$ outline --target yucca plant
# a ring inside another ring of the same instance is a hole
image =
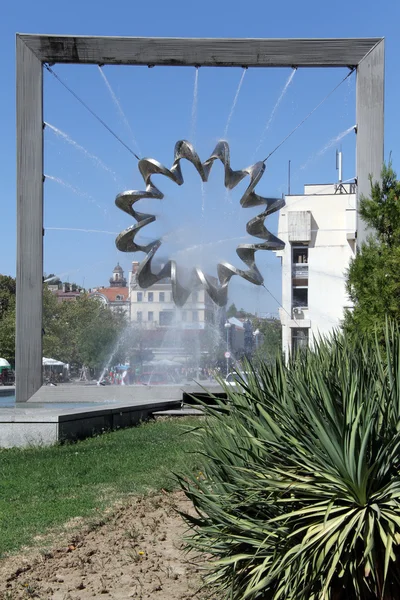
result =
[[[189,546],[212,555],[209,579],[227,599],[315,600],[400,599],[400,431],[400,332],[396,326],[387,326],[383,353],[381,342],[350,341],[338,334],[317,344],[312,351],[301,353],[288,366],[278,359],[274,366],[262,365],[256,373],[248,364],[245,370],[250,373],[237,389],[227,387],[228,407],[220,412],[208,407],[204,426],[197,431],[200,450],[204,457],[204,477],[180,478],[183,489],[196,508],[197,517],[185,516],[192,529],[188,540]]]

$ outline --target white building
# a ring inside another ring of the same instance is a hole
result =
[[[341,324],[345,308],[351,306],[345,290],[345,276],[349,263],[355,252],[356,228],[356,184],[305,185],[303,195],[286,195],[286,206],[280,210],[277,236],[285,242],[285,248],[275,253],[281,258],[282,270],[282,306],[280,310],[283,350],[286,356],[299,347],[312,343],[314,336],[326,334]]]
[[[167,279],[155,284],[148,289],[141,289],[136,280],[136,275],[140,262],[133,261],[129,278],[129,291],[131,320],[142,324],[143,328],[152,329],[173,325],[177,319],[184,329],[204,329],[207,323],[214,323],[215,313],[213,302],[203,289],[193,292],[189,297],[182,309],[177,309],[173,301],[171,281]]]
[[[89,296],[92,298],[96,298],[109,308],[114,312],[125,313],[128,317],[130,313],[130,304],[129,291],[122,267],[118,263],[114,269],[110,281],[110,287],[100,287],[89,290]]]

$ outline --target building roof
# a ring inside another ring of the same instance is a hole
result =
[[[52,292],[57,298],[59,302],[75,300],[81,296],[81,292],[77,291],[68,291],[68,292],[61,290],[57,290],[53,291],[52,289]]]
[[[238,319],[234,317],[232,317],[228,319],[228,321],[229,323],[234,326],[238,329],[244,329],[244,327],[243,322],[242,322]]]
[[[95,290],[90,293],[90,297],[98,295],[102,295],[107,298],[108,302],[116,302],[120,301],[116,297],[122,294],[123,298],[123,301],[128,301],[129,295],[129,287],[106,287]]]
[[[114,267],[113,273],[119,272],[117,273],[123,273],[123,269],[122,268],[119,264],[118,262],[115,268]]]

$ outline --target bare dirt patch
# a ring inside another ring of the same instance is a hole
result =
[[[59,541],[49,546],[45,539],[40,540],[41,549],[31,549],[7,558],[0,562],[0,600],[15,600],[37,598],[44,600],[84,600],[95,597],[110,598],[117,600],[140,599],[179,600],[217,598],[208,591],[203,589],[201,564],[207,557],[194,557],[184,552],[182,540],[187,528],[175,509],[189,512],[191,505],[182,492],[141,497],[133,497],[122,506],[116,507],[102,520],[82,527],[79,521],[68,524],[68,532],[60,533]]]

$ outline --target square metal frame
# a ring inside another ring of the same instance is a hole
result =
[[[26,402],[42,386],[42,325],[43,229],[43,63],[138,65],[158,66],[263,67],[342,67],[357,68],[356,105],[357,137],[357,168],[358,196],[369,193],[369,176],[379,179],[384,157],[384,38],[342,39],[268,39],[140,38],[68,36],[16,34],[17,90],[17,307],[16,330],[16,402]],[[365,238],[365,225],[358,219],[357,225],[358,241]]]

